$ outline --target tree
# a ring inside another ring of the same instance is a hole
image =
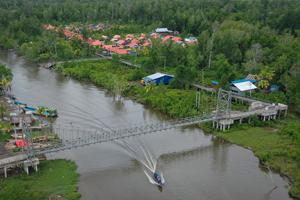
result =
[[[265,89],[269,88],[270,84],[268,80],[260,80],[258,84],[258,85],[261,89]]]
[[[11,83],[13,75],[11,71],[12,70],[8,68],[4,65],[0,65],[0,85],[1,89],[6,91],[10,90],[11,86]]]
[[[259,75],[260,79],[271,81],[273,79],[274,75],[274,71],[268,67],[264,67],[261,71]]]
[[[232,65],[230,64],[228,60],[223,53],[216,56],[216,57],[212,63],[212,68],[215,72],[215,78],[220,81],[221,84],[223,85],[227,85],[229,81],[233,79],[235,76],[234,70]]]
[[[212,32],[211,39],[210,39],[208,47],[209,47],[209,53],[208,68],[212,67],[211,66],[211,62],[213,50],[214,41],[216,32],[218,29],[220,25],[219,24],[216,20],[212,25]]]
[[[177,67],[176,70],[175,80],[172,82],[172,86],[176,88],[188,88],[194,81],[196,77],[196,74],[193,68],[180,65],[182,66]]]
[[[263,57],[263,53],[262,46],[258,43],[255,44],[254,43],[248,51],[246,51],[246,58],[247,62],[243,64],[243,65],[248,73],[257,73],[261,65],[260,63],[261,63]]]
[[[264,67],[259,74],[259,78],[261,79],[259,83],[259,87],[263,89],[267,89],[269,87],[270,83],[272,80],[274,76],[274,71],[268,67]]]

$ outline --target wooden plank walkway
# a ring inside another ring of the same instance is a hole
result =
[[[69,63],[74,62],[91,61],[95,61],[104,59],[108,60],[112,60],[112,56],[106,56],[102,54],[95,54],[99,57],[86,58],[76,59],[74,59],[63,61],[50,62],[46,63],[41,63],[40,66],[47,69],[51,69],[55,67],[58,64]],[[132,62],[126,60],[120,59],[118,59],[118,63],[119,61],[120,63],[131,67],[140,68],[141,66],[137,64],[133,64]]]

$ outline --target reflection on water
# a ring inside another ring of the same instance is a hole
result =
[[[169,130],[150,135],[141,136],[141,140],[146,141],[149,146],[160,159],[159,166],[168,182],[164,188],[163,192],[159,192],[156,187],[151,186],[137,162],[124,155],[116,145],[109,143],[105,143],[49,155],[52,158],[65,158],[75,160],[80,174],[79,190],[84,200],[112,199],[131,200],[163,199],[170,200],[178,199],[191,200],[263,200],[267,199],[276,200],[285,200],[290,199],[288,195],[287,182],[277,174],[272,174],[272,178],[259,168],[259,163],[251,151],[215,139],[208,135],[204,135],[202,131],[193,127]],[[34,106],[41,105],[58,108],[59,116],[55,122],[57,124],[71,124],[75,126],[90,128],[121,127],[127,127],[134,124],[139,125],[164,121],[165,117],[146,108],[142,105],[126,99],[120,104],[104,91],[90,84],[82,83],[45,69],[41,69],[10,52],[0,51],[0,62],[9,65],[14,72],[13,91],[17,98],[22,101]],[[278,186],[272,192],[274,185]]]

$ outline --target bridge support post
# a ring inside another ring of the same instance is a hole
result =
[[[29,169],[28,165],[25,165],[24,163],[24,171],[25,171],[28,176],[29,174]]]
[[[4,177],[7,178],[7,167],[5,165],[4,170]]]
[[[38,169],[37,164],[34,164],[34,169],[37,173]]]
[[[285,119],[287,116],[287,110],[286,108],[284,115]]]
[[[29,167],[33,167],[36,172],[38,171],[38,169],[39,159],[37,158],[32,158],[34,159],[26,160],[23,162],[24,171],[25,171],[28,176],[29,174]]]

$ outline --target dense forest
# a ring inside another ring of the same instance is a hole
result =
[[[248,74],[255,74],[261,78],[259,87],[265,91],[273,84],[281,86],[281,91],[274,94],[269,94],[270,97],[279,98],[293,107],[300,114],[300,1],[292,0],[264,0],[248,1],[216,0],[212,1],[206,0],[114,0],[108,1],[96,0],[3,0],[0,3],[0,44],[5,48],[13,48],[17,49],[28,58],[33,60],[62,59],[91,56],[94,52],[89,46],[77,40],[65,40],[61,33],[47,32],[42,29],[42,24],[48,23],[60,26],[72,23],[101,23],[123,25],[123,30],[128,33],[148,32],[156,27],[167,27],[172,30],[176,30],[182,35],[192,35],[198,38],[198,45],[185,48],[180,48],[174,44],[164,45],[153,42],[152,48],[141,55],[148,55],[143,61],[146,70],[154,71],[156,67],[160,67],[164,65],[168,68],[173,68],[179,80],[177,87],[183,87],[193,81],[201,81],[199,77],[201,72],[205,74],[204,80],[219,80],[226,88],[226,83],[231,80],[244,77]],[[123,31],[116,29],[118,33]]]

